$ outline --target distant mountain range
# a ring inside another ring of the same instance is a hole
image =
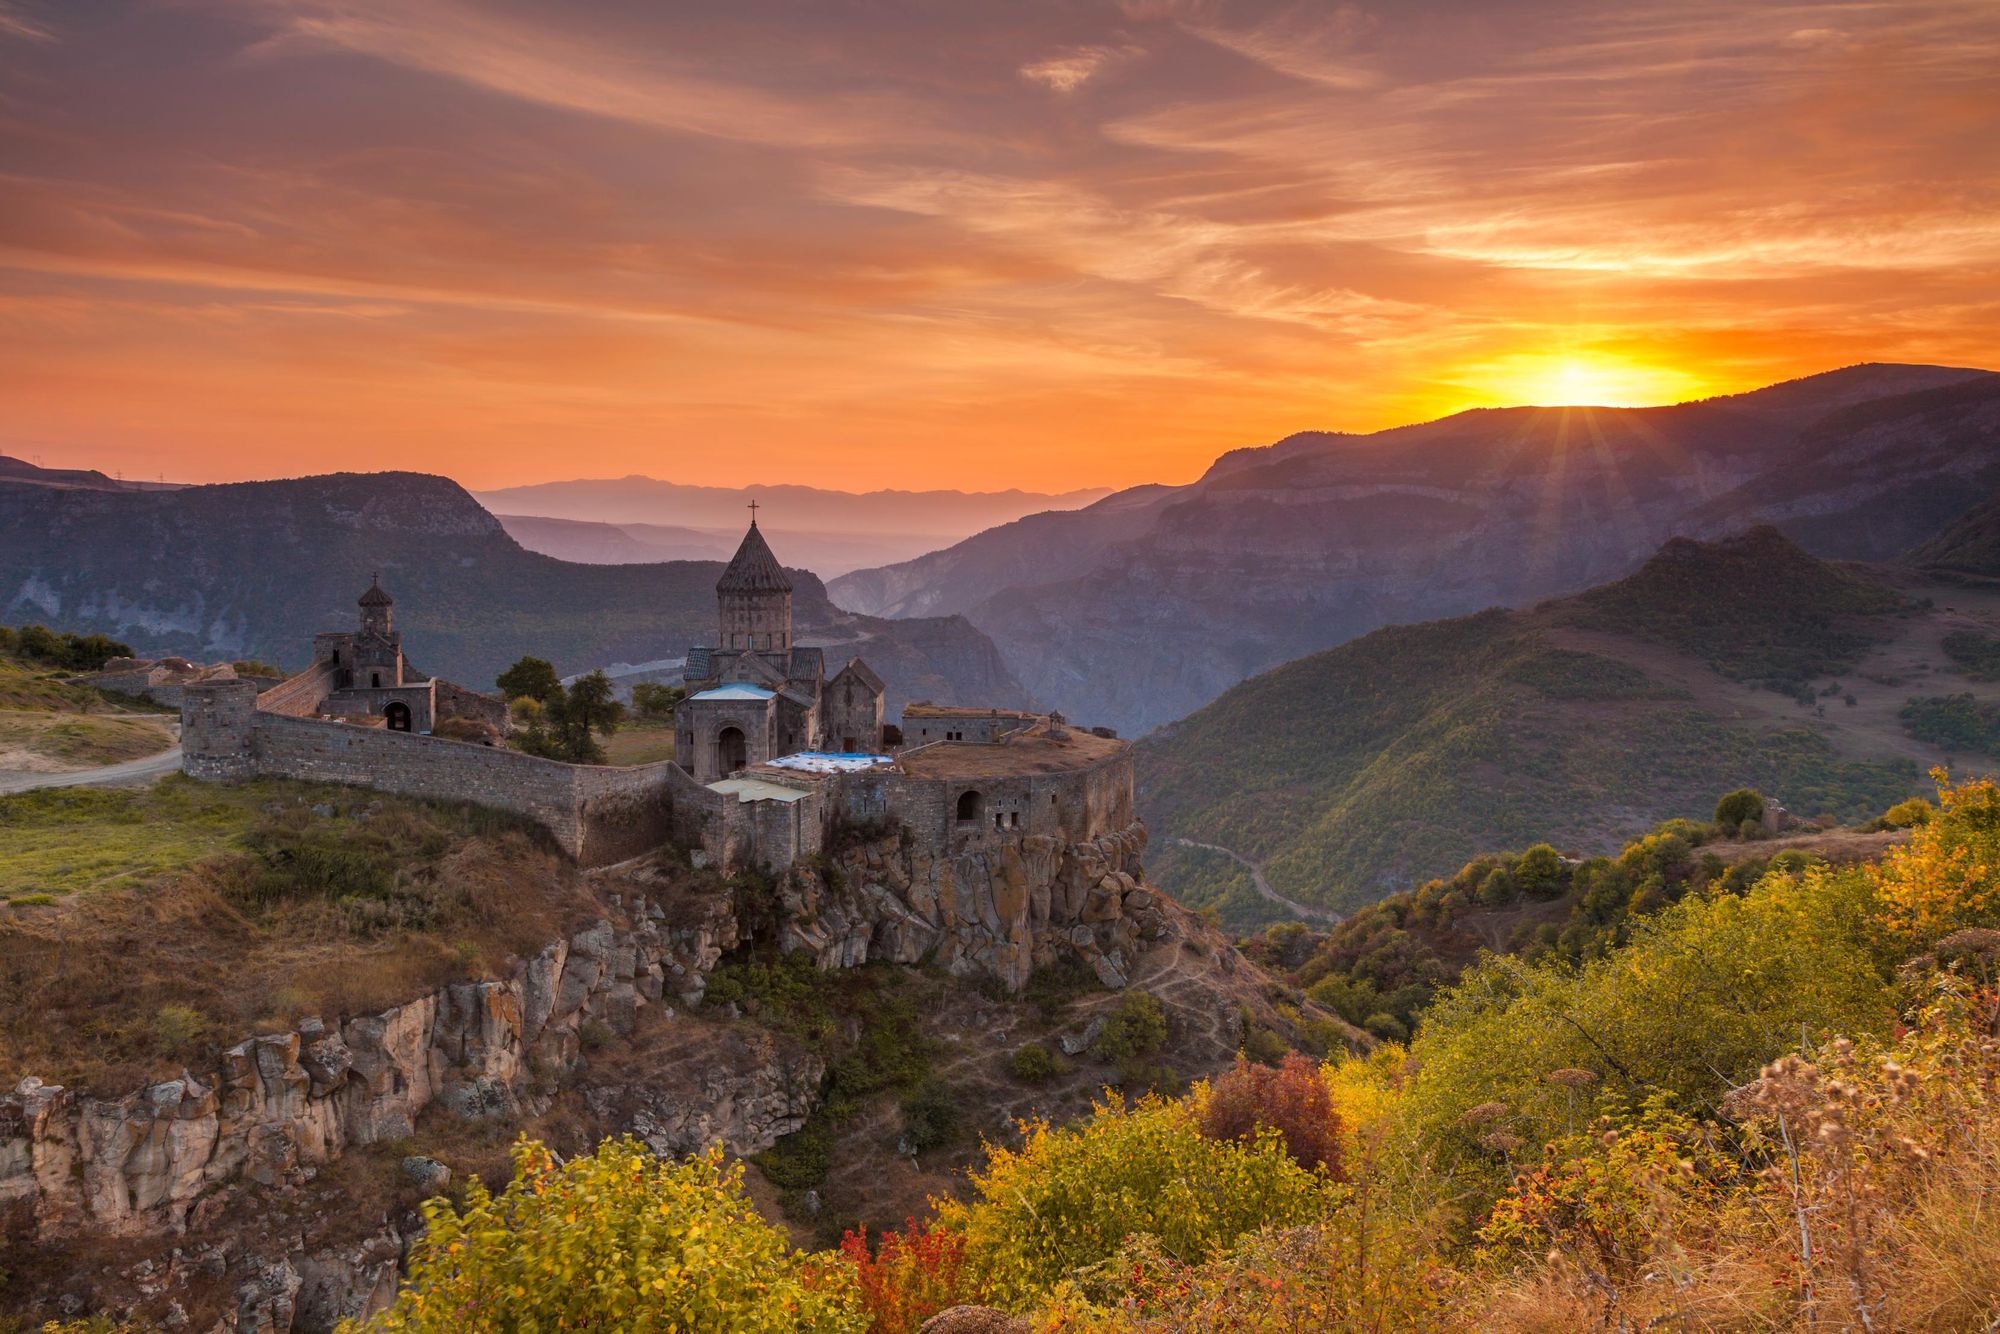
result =
[[[1105,497],[1106,487],[1050,495],[1014,490],[987,493],[881,490],[859,494],[790,484],[735,488],[685,485],[642,476],[564,481],[476,493],[525,547],[564,559],[592,563],[632,563],[670,559],[726,559],[733,551],[749,502],[759,502],[766,522],[787,535],[787,557],[827,578],[862,567],[900,561],[942,548],[985,529],[1043,511],[1076,509]]]
[[[1864,817],[1929,786],[1925,770],[1949,761],[1961,776],[1994,769],[1995,756],[1947,753],[1906,733],[1901,712],[1912,697],[1971,694],[2000,707],[2000,683],[1977,679],[1939,646],[1954,631],[2000,640],[2000,582],[1946,584],[1910,567],[1835,566],[1810,556],[1770,526],[1712,544],[1676,538],[1628,578],[1536,607],[1388,628],[1253,677],[1139,744],[1140,808],[1155,837],[1149,863],[1163,887],[1196,906],[1217,905],[1238,927],[1295,915],[1254,895],[1245,864],[1257,866],[1276,895],[1343,910],[1455,870],[1477,852],[1549,840],[1576,854],[1609,853],[1664,818],[1707,817],[1720,793],[1746,785],[1780,798],[1794,814]]]
[[[828,585],[837,604],[883,616],[963,614],[992,636],[1036,699],[1080,719],[1138,733],[1191,713],[1249,675],[1377,629],[1568,593],[1628,573],[1670,536],[1718,537],[1770,522],[1814,554],[1845,559],[1887,559],[1930,537],[2000,483],[2000,375],[1977,369],[1868,364],[1699,403],[1648,409],[1486,409],[1363,436],[1310,432],[1224,455],[1196,483],[1124,490],[1078,511],[1029,515],[913,561],[841,575]]]
[[[109,633],[138,647],[207,659],[251,657],[302,667],[314,631],[351,625],[357,597],[377,569],[394,597],[410,656],[423,669],[481,688],[523,653],[546,657],[565,674],[617,661],[646,662],[681,655],[691,644],[713,642],[718,561],[680,561],[640,565],[578,565],[524,550],[472,496],[449,479],[414,473],[351,474],[163,490],[77,484],[17,472],[0,480],[0,623],[39,621],[68,631]],[[861,653],[888,682],[892,709],[912,698],[1021,705],[1027,698],[988,639],[959,617],[890,622],[835,609],[817,576],[793,570],[800,638],[825,646],[834,665]],[[789,555],[782,530],[773,530],[778,551]]]

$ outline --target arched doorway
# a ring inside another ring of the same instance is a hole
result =
[[[968,790],[959,796],[956,807],[956,819],[961,824],[976,823],[981,819],[983,811],[983,799],[977,790]]]
[[[747,740],[742,730],[733,726],[723,728],[716,736],[716,757],[718,773],[727,775],[744,768],[747,762]]]
[[[401,701],[394,701],[386,706],[384,712],[387,728],[392,731],[407,732],[412,731],[412,715],[410,707]]]

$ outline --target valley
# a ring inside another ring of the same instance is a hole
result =
[[[1478,851],[1545,839],[1578,856],[1611,851],[1637,830],[1674,816],[1701,816],[1718,792],[1744,785],[1774,795],[1797,817],[1848,820],[1927,790],[1933,766],[1964,774],[1992,772],[2000,757],[1933,745],[1910,735],[1901,715],[1913,698],[1954,694],[2000,701],[1994,682],[1970,679],[1943,649],[1946,635],[2000,632],[2000,588],[1938,579],[1906,567],[1836,567],[1813,559],[1770,529],[1716,544],[1675,543],[1626,581],[1534,608],[1386,630],[1249,680],[1196,714],[1147,738],[1139,749],[1141,807],[1167,846],[1156,865],[1163,884],[1190,904],[1222,904],[1239,927],[1277,919],[1244,897],[1234,867],[1183,854],[1178,839],[1214,843],[1260,862],[1277,892],[1323,908],[1348,910],[1395,889],[1447,874]]]
[[[993,638],[1038,701],[1135,736],[1188,715],[1256,672],[1377,629],[1563,596],[1631,572],[1672,534],[1714,539],[1769,522],[1817,556],[1881,561],[1901,556],[2000,485],[2000,376],[1949,367],[1865,365],[1733,396],[1658,409],[1488,409],[1364,436],[1307,433],[1222,456],[1195,484],[1132,488],[1074,513],[1028,517],[912,562],[840,576],[828,585],[836,603],[881,616],[963,614]]]

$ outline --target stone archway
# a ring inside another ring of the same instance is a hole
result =
[[[982,819],[984,808],[983,796],[977,790],[967,790],[959,796],[956,806],[956,820],[960,825],[977,823]]]
[[[717,773],[725,776],[744,768],[747,763],[747,738],[740,728],[730,726],[722,728],[716,735],[715,746]]]
[[[408,704],[400,701],[393,701],[384,708],[387,730],[402,732],[412,732],[412,712]]]

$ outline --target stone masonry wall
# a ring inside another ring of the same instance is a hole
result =
[[[297,717],[311,716],[334,689],[338,672],[329,661],[320,663],[257,695],[257,707],[263,711]]]

